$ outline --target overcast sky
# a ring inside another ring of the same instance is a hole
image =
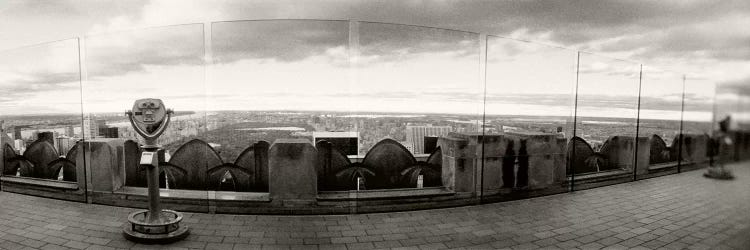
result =
[[[73,39],[0,53],[0,87],[9,95],[0,96],[0,112],[8,114],[35,112],[77,112],[82,98],[87,112],[121,111],[144,92],[159,96],[176,109],[285,109],[475,113],[481,112],[481,41],[476,33],[489,34],[487,66],[487,113],[512,114],[568,115],[575,78],[575,50],[592,51],[581,56],[579,90],[582,115],[632,117],[637,100],[639,63],[645,64],[642,106],[646,117],[677,117],[682,74],[688,78],[688,119],[703,120],[709,112],[714,83],[720,83],[719,90],[750,93],[750,9],[750,1],[337,1],[5,1],[0,6],[0,50],[85,35],[84,57],[88,80],[81,96],[76,84],[78,77],[78,41]],[[352,28],[348,22],[306,21],[219,22],[204,30],[203,24],[143,29],[149,27],[178,24],[260,19],[303,19],[354,20],[407,24],[459,30],[466,32],[364,22]],[[208,41],[215,65],[203,68],[204,45]],[[527,40],[567,48],[571,50],[520,42],[504,38]]]

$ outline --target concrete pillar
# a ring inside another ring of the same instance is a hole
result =
[[[565,143],[559,143],[556,134],[536,132],[512,132],[508,134],[518,137],[518,140],[516,153],[520,155],[520,148],[525,145],[526,151],[528,155],[528,162],[529,166],[528,173],[528,187],[532,189],[541,189],[549,187],[554,183],[561,183],[565,178],[564,147]],[[558,176],[562,174],[562,179]]]
[[[636,171],[636,175],[648,174],[650,155],[650,148],[651,144],[649,138],[650,137],[637,137],[637,147],[638,149],[636,153],[635,159],[637,166]]]
[[[508,167],[503,165],[504,155],[505,157],[509,146],[513,146],[513,154],[509,156],[513,158],[514,163],[518,152],[518,145],[517,138],[513,138],[503,135],[496,135],[473,136],[469,136],[469,141],[470,145],[476,145],[476,153],[474,156],[477,160],[477,179],[482,181],[477,184],[477,190],[483,189],[483,195],[490,195],[496,193],[506,184],[504,180],[514,180],[513,183],[507,184],[511,186],[515,184],[515,177],[514,173],[515,165],[513,162]],[[510,174],[503,179],[505,173]]]
[[[91,190],[90,179],[90,173],[88,173],[88,163],[91,158],[89,147],[90,142],[86,141],[77,141],[78,152],[76,155],[76,180],[80,190],[87,193]],[[90,203],[93,201],[89,195],[86,203]]]
[[[562,183],[567,180],[567,153],[566,148],[567,150],[568,139],[564,138],[556,137],[554,142],[557,149],[559,149],[558,153],[553,154],[553,158],[555,169],[554,177],[555,176],[554,183]]]
[[[122,152],[117,152],[122,150],[123,141],[118,139],[113,140],[102,140],[79,142],[85,145],[85,151],[83,147],[76,158],[76,166],[77,176],[80,186],[84,187],[83,182],[86,182],[87,192],[90,194],[94,192],[111,192],[120,188],[124,183],[124,169]],[[93,200],[89,196],[89,203]],[[83,171],[86,171],[85,175]]]
[[[451,133],[447,136],[438,138],[438,144],[441,148],[442,152],[442,182],[445,187],[456,192],[465,192],[475,193],[477,184],[476,179],[477,164],[476,149],[476,144],[470,146],[468,138],[462,134]]]
[[[5,144],[8,143],[9,143],[6,138],[3,137],[5,136],[0,135],[0,176],[2,176],[4,172],[5,165],[5,158],[6,156],[4,155],[5,151]],[[0,127],[0,133],[4,134],[3,130],[2,132],[2,127]]]
[[[692,134],[684,134],[683,137],[684,139],[680,141],[682,152],[680,153],[681,157],[681,164],[685,165],[690,163],[694,163],[698,164],[708,162],[707,154],[708,138],[706,135]],[[680,147],[680,145],[675,145],[675,147]]]
[[[269,159],[269,195],[273,203],[279,203],[284,206],[307,205],[315,202],[317,197],[317,176],[315,166],[317,159],[317,151],[308,139],[277,139],[271,146],[268,153]]]

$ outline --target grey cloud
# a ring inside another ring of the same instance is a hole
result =
[[[601,51],[614,52],[642,49],[635,55],[640,58],[654,58],[666,56],[676,58],[684,58],[692,55],[690,53],[702,53],[711,58],[726,60],[750,60],[750,45],[750,33],[745,34],[737,33],[730,33],[724,34],[710,30],[706,30],[693,27],[678,28],[660,31],[641,36],[630,37],[619,41],[604,45]]]
[[[203,65],[204,50],[203,25],[183,25],[151,28],[107,34],[97,35],[86,37],[86,64],[89,79],[94,80],[103,77],[126,74],[126,73],[144,71],[148,66],[157,65]]]
[[[643,50],[637,57],[682,57],[689,52],[700,52],[709,57],[742,60],[750,59],[749,39],[740,35],[727,37],[723,42],[688,28],[668,29],[674,27],[688,27],[730,15],[747,15],[750,8],[750,2],[741,0],[729,1],[587,1],[583,0],[567,1],[448,1],[432,2],[360,0],[356,1],[315,1],[305,2],[281,0],[277,1],[230,1],[216,3],[226,20],[290,18],[317,19],[347,19],[420,25],[500,35],[507,35],[519,29],[526,29],[531,33],[548,31],[553,42],[585,49],[588,42],[631,34],[639,34],[664,30],[664,36],[643,38],[643,42],[636,38],[606,45],[602,50],[608,52]],[[247,58],[263,58],[289,62],[324,53],[327,48],[349,45],[348,22],[281,21],[215,23],[213,27],[214,59],[219,63],[228,63]],[[360,28],[360,48],[363,56],[372,56],[373,60],[397,60],[405,56],[427,52],[453,51],[459,56],[473,56],[478,54],[477,34],[436,29],[362,22]],[[109,51],[101,51],[101,59],[91,54],[89,62],[102,63],[91,67],[95,76],[113,75],[142,70],[148,65],[199,64],[201,55],[202,30],[162,43],[171,45],[167,50],[152,48],[147,42],[120,52],[114,48]],[[163,37],[161,33],[155,32],[154,37]],[[79,9],[71,13],[83,13]]]
[[[211,35],[213,61],[218,64],[225,64],[245,59],[271,59],[283,62],[290,62],[304,60],[313,56],[324,55],[329,49],[341,47],[349,50],[349,21],[286,20],[266,20],[264,21],[238,21],[213,23]],[[202,25],[196,25],[161,27],[87,37],[86,62],[90,79],[141,71],[150,65],[173,65],[177,64],[202,65],[203,49]],[[479,42],[476,34],[413,26],[372,23],[361,23],[359,35],[361,56],[368,58],[363,64],[376,62],[396,60],[422,53],[450,51],[455,53],[456,57],[472,56],[479,57]],[[339,61],[331,63],[347,66],[341,62],[347,62],[349,54],[345,53],[334,59]],[[130,46],[118,46],[124,39]]]
[[[743,78],[729,81],[721,82],[717,84],[716,92],[717,94],[722,93],[735,93],[743,96],[750,97],[750,76]]]
[[[270,20],[266,21],[249,21],[221,22],[212,24],[212,49],[214,61],[218,63],[228,63],[243,59],[274,59],[285,62],[302,60],[311,56],[324,54],[326,50],[340,46],[347,47],[349,43],[348,36],[348,22],[344,21],[285,20]]]
[[[324,54],[327,49],[342,47],[349,49],[350,38],[348,21],[281,20],[269,20],[267,21],[246,21],[214,23],[212,27],[212,36],[213,52],[215,61],[221,63],[227,63],[243,59],[274,59],[285,62],[302,60],[309,57]],[[477,34],[440,29],[379,23],[361,22],[357,34],[359,43],[357,48],[362,56],[375,59],[375,61],[385,61],[398,60],[415,54],[448,51],[456,53],[456,57],[469,56],[479,56],[479,42]]]
[[[447,51],[455,52],[460,56],[479,56],[479,34],[450,30],[403,25],[362,22],[359,26],[359,40],[361,53],[366,56],[371,55],[391,57],[403,56],[407,54],[412,54]]]
[[[16,90],[30,89],[33,86],[40,86],[47,89],[55,89],[58,85],[73,82],[78,82],[80,79],[80,74],[78,71],[72,72],[59,72],[39,71],[27,74],[27,79],[20,79],[13,81],[17,84],[22,86],[18,87]]]
[[[750,10],[750,2],[741,0],[725,1],[590,1],[583,0],[569,1],[487,1],[443,2],[439,4],[413,4],[409,2],[402,2],[395,4],[391,1],[358,1],[348,4],[340,4],[348,7],[320,10],[320,16],[330,15],[351,18],[432,26],[502,35],[521,29],[526,29],[530,32],[551,32],[551,40],[565,45],[586,48],[586,43],[596,40],[663,30],[677,26],[688,26],[712,21],[730,15],[747,15]],[[692,40],[703,40],[704,33],[676,32],[654,43],[631,48],[651,48],[645,56],[653,57],[680,55],[669,53],[676,47],[680,47],[680,41],[690,44]],[[750,59],[746,52],[747,39],[718,45],[715,37],[708,37],[714,44],[695,43],[684,49],[706,50],[708,55],[719,58],[730,57]]]

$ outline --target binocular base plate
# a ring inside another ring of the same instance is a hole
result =
[[[125,238],[131,241],[147,244],[162,244],[174,242],[183,239],[188,236],[189,230],[187,226],[180,226],[179,223],[182,219],[182,214],[172,210],[162,210],[158,222],[146,222],[147,210],[132,212],[128,218],[129,222],[130,223],[123,228],[123,234]]]

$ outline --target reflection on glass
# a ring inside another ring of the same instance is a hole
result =
[[[633,171],[634,146],[639,88],[639,65],[623,61],[607,58],[585,53],[580,53],[578,87],[576,136],[586,142],[576,147],[576,158],[574,162],[574,170],[576,174],[615,170]],[[584,157],[584,153],[591,156]]]
[[[82,138],[81,131],[80,76],[77,38],[32,46],[0,53],[0,91],[4,94],[0,99],[0,125],[5,132],[2,136],[5,164],[3,175],[7,175],[69,181],[76,181],[75,162],[75,143]]]
[[[487,146],[483,155],[487,158],[501,156],[502,160],[499,165],[487,159],[484,165],[485,195],[500,187],[511,188],[547,188],[565,180],[565,151],[567,140],[573,136],[573,119],[576,52],[574,51],[510,39],[495,37],[487,37],[487,57],[485,119],[485,135],[500,134],[504,135],[498,149]],[[493,179],[492,176],[502,176],[502,180]]]
[[[356,113],[356,125],[362,139],[359,154],[364,155],[377,143],[386,138],[393,139],[406,147],[413,155],[429,155],[435,148],[435,143],[430,139],[446,135],[450,132],[476,132],[480,131],[478,126],[481,112],[481,84],[479,80],[479,42],[477,34],[432,28],[376,23],[358,22],[358,52],[355,60],[357,73],[352,91],[352,108]]]

